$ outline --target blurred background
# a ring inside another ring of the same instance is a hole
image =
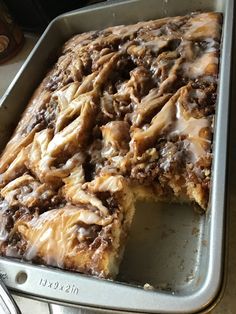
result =
[[[58,15],[71,10],[77,9],[81,7],[103,1],[101,0],[42,0],[25,0],[21,1],[17,0],[1,0],[8,8],[12,16],[13,16],[17,23],[24,31],[28,31],[41,32],[48,24],[52,19]]]

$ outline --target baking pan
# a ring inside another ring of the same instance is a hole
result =
[[[134,23],[138,21],[185,14],[197,10],[222,12],[224,17],[223,22],[220,70],[214,142],[214,154],[212,178],[212,187],[209,209],[205,215],[196,214],[191,206],[159,203],[138,203],[136,213],[119,275],[116,281],[103,280],[76,273],[43,266],[38,266],[12,259],[0,258],[0,275],[8,287],[31,297],[46,299],[55,302],[100,309],[130,312],[173,313],[191,313],[204,310],[216,299],[222,283],[223,244],[225,229],[224,223],[227,200],[226,185],[227,163],[227,148],[230,82],[231,53],[234,6],[234,0],[208,0],[200,1],[178,0],[130,0],[126,1],[112,1],[59,16],[48,27],[3,97],[0,107],[0,142],[2,148],[10,135],[13,126],[18,122],[30,96],[52,63],[56,61],[56,53],[63,42],[76,33],[102,28],[113,25]]]

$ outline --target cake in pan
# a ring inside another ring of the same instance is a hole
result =
[[[135,201],[142,199],[173,202],[191,202],[203,210],[207,210],[211,180],[212,143],[217,84],[221,26],[221,15],[217,13],[194,13],[189,15],[138,23],[134,25],[110,27],[100,31],[93,31],[74,36],[63,46],[60,58],[34,93],[13,136],[2,154],[0,161],[0,250],[2,255],[14,257],[107,278],[115,278],[123,252],[128,232],[134,215]]]

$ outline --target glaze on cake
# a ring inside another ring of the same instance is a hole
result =
[[[213,126],[216,100],[221,28],[221,15],[217,13],[194,13],[187,15],[138,23],[134,25],[110,27],[104,30],[85,33],[74,36],[63,46],[60,58],[34,93],[11,140],[6,147],[0,159],[0,216],[1,254],[81,272],[112,279],[116,276],[135,208],[135,201],[142,199],[175,202],[192,202],[203,210],[207,210],[211,180]]]

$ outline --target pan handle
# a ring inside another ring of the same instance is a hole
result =
[[[21,314],[21,312],[15,301],[9,292],[1,278],[0,280],[0,313],[13,314]]]

